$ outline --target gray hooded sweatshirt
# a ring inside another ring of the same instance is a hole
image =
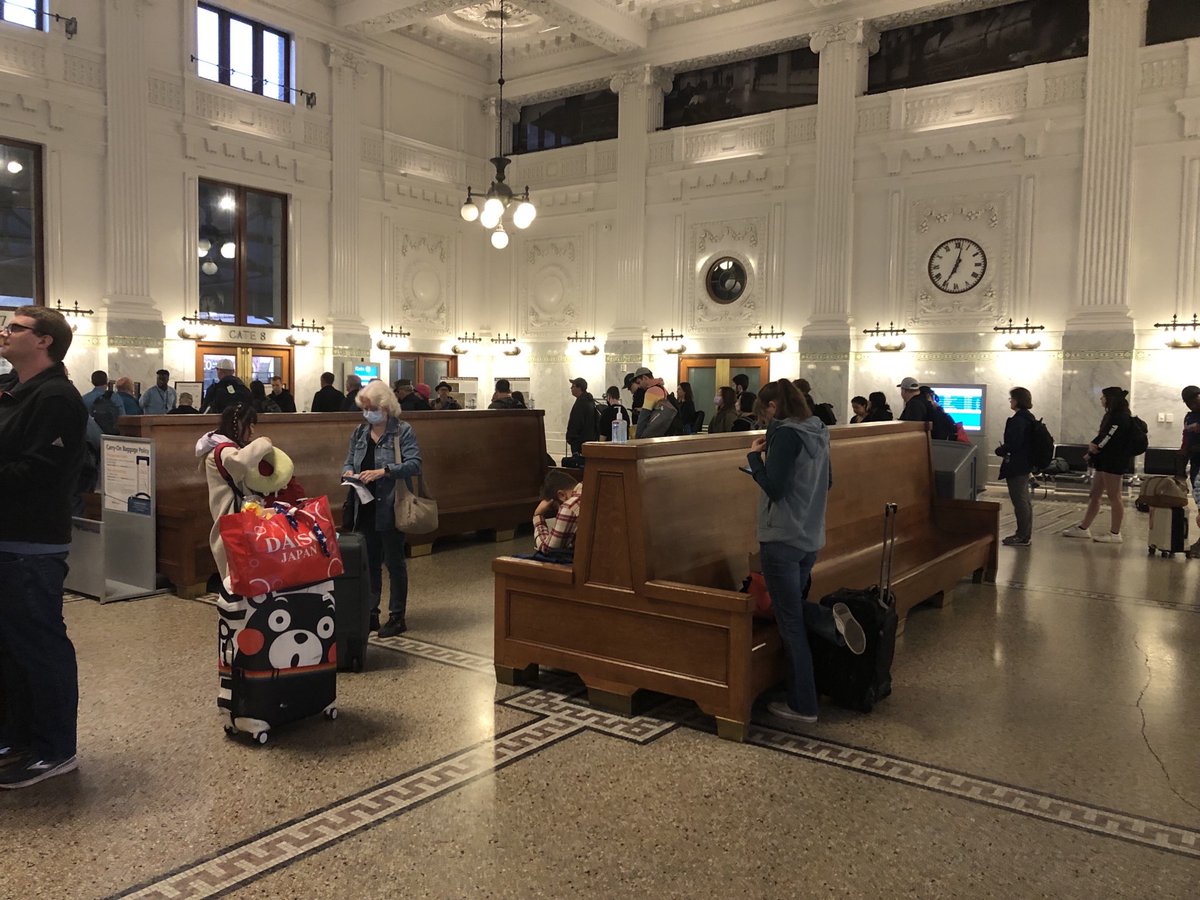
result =
[[[766,463],[757,452],[748,454],[748,463],[755,480],[762,489],[757,513],[757,537],[760,542],[779,542],[810,553],[820,550],[825,544],[825,512],[830,480],[829,435],[825,425],[814,415],[804,420],[791,419],[771,421],[767,430]]]

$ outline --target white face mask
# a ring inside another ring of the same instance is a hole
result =
[[[381,410],[363,410],[363,416],[369,424],[374,425],[382,423],[386,418],[386,413]]]
[[[719,394],[714,397],[714,404],[719,407],[722,405],[722,398]]]

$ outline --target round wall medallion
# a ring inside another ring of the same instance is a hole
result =
[[[430,310],[435,308],[442,302],[443,294],[442,278],[436,268],[427,262],[421,261],[410,265],[406,273],[406,292],[409,302],[414,309],[423,310]]]
[[[744,294],[747,284],[747,272],[742,263],[731,257],[721,257],[711,264],[705,277],[707,293],[714,302],[721,304],[729,304],[737,301]]]

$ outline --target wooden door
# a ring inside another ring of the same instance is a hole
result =
[[[262,345],[246,345],[226,343],[198,342],[196,349],[196,380],[203,382],[205,392],[216,380],[215,366],[220,360],[227,359],[233,362],[237,376],[247,383],[258,380],[267,385],[273,375],[280,375],[286,387],[292,388],[293,370],[293,348]]]

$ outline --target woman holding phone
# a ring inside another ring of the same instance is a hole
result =
[[[830,482],[829,435],[826,426],[816,417],[802,393],[786,378],[765,385],[758,394],[756,411],[760,421],[766,422],[766,435],[754,438],[747,457],[748,468],[762,492],[758,502],[757,535],[760,543],[762,570],[788,660],[786,702],[770,702],[769,711],[784,722],[810,724],[817,721],[818,704],[808,629],[861,655],[866,645],[864,630],[844,603],[836,603],[831,608],[805,600],[816,558],[825,541],[825,509]]]

